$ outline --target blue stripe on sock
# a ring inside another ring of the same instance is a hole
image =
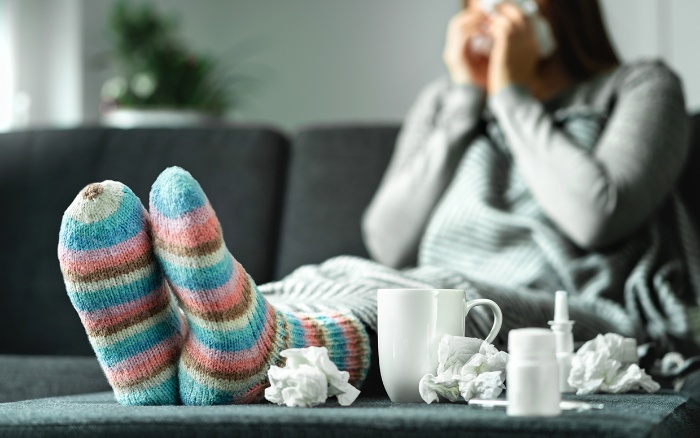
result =
[[[175,265],[159,256],[159,261],[165,272],[169,280],[174,286],[187,289],[196,293],[199,291],[205,292],[222,286],[230,279],[234,272],[234,265],[232,256],[227,254],[220,262],[210,266],[199,268],[193,268]]]
[[[158,405],[174,405],[178,403],[179,399],[179,385],[177,371],[171,377],[157,385],[141,390],[139,390],[120,395],[118,398],[119,404],[130,405]]]
[[[289,348],[301,348],[305,347],[304,330],[300,320],[297,317],[290,313],[285,313],[289,327],[288,330],[290,334],[294,333],[299,335],[291,336],[292,340],[292,344]]]
[[[180,394],[183,404],[188,405],[225,405],[232,404],[233,398],[230,392],[203,385],[194,379],[189,375],[184,367],[179,367],[179,376]]]
[[[67,215],[63,215],[59,236],[59,241],[61,245],[68,249],[76,251],[85,251],[112,246],[129,239],[145,228],[145,217],[139,200],[128,188],[124,187],[124,192],[118,209],[108,217],[93,223],[82,223]]]
[[[347,356],[346,339],[342,329],[338,323],[333,318],[323,315],[321,315],[316,318],[324,327],[328,345],[326,345],[330,358],[341,371],[345,368],[345,360]]]
[[[161,285],[162,279],[160,271],[156,268],[148,275],[126,284],[89,292],[68,292],[69,297],[76,310],[83,312],[88,312],[99,310],[133,301],[146,296]]]

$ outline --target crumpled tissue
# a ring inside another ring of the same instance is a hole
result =
[[[485,398],[489,399],[498,397],[504,388],[505,369],[509,354],[498,350],[492,345],[480,339],[446,335],[439,341],[438,356],[439,365],[437,371],[437,376],[430,374],[424,376],[419,383],[419,391],[421,396],[426,403],[439,402],[442,397],[454,403],[461,398],[467,401],[473,398]]]
[[[309,407],[324,403],[328,397],[336,396],[340,405],[347,406],[354,402],[360,391],[348,383],[349,375],[348,371],[340,371],[330,359],[326,347],[310,347],[284,350],[279,354],[287,359],[284,367],[271,366],[268,372],[268,376],[271,386],[265,389],[265,398],[271,402],[292,407]]]
[[[568,383],[577,390],[578,395],[601,392],[610,393],[620,393],[641,390],[651,393],[658,391],[661,386],[636,364],[626,364],[622,362],[624,336],[612,333],[603,335],[599,334],[596,338],[585,343],[575,354],[572,359],[572,367],[568,379]]]

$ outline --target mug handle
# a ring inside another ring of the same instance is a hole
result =
[[[465,310],[465,319],[469,312],[472,308],[480,305],[484,305],[488,307],[493,311],[494,315],[494,322],[491,330],[489,334],[485,340],[487,343],[491,344],[500,331],[502,324],[502,313],[500,308],[494,301],[487,299],[474,299],[476,300],[468,301],[464,300]]]

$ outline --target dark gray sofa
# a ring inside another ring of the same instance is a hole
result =
[[[0,436],[81,436],[134,434],[138,436],[240,435],[261,436],[424,436],[429,433],[475,433],[481,436],[533,436],[554,433],[576,436],[694,436],[700,426],[700,378],[693,376],[683,392],[654,395],[592,396],[608,406],[602,412],[572,413],[550,420],[508,418],[502,411],[479,410],[463,405],[392,405],[381,387],[376,360],[360,397],[349,409],[330,403],[317,409],[293,409],[269,405],[212,407],[123,407],[116,404],[92,352],[81,324],[66,295],[55,254],[61,215],[81,188],[90,182],[108,179],[123,181],[146,203],[150,185],[165,167],[178,164],[190,171],[206,191],[222,223],[228,247],[259,283],[281,278],[297,267],[341,254],[368,257],[360,235],[359,217],[370,199],[389,160],[398,129],[398,125],[326,126],[309,127],[290,135],[266,126],[235,125],[194,129],[153,129],[121,130],[98,128],[17,132],[0,135],[0,432]],[[682,194],[692,201],[699,182],[695,164],[700,157],[694,157],[682,180]],[[700,146],[700,117],[695,117],[694,144]],[[700,217],[700,202],[690,202],[696,217]]]

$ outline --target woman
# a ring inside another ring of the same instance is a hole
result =
[[[281,362],[281,349],[323,344],[338,367],[349,372],[351,383],[360,386],[367,375],[371,353],[368,332],[376,331],[376,289],[386,287],[429,287],[465,289],[470,298],[489,297],[502,306],[504,317],[501,346],[510,327],[545,326],[553,312],[553,291],[566,288],[573,296],[570,310],[580,342],[607,331],[666,343],[689,337],[685,304],[695,299],[697,276],[690,258],[697,254],[684,208],[672,192],[687,150],[684,102],[678,78],[660,63],[619,64],[605,34],[597,2],[589,0],[538,1],[542,14],[549,20],[559,50],[541,61],[531,23],[514,4],[503,4],[489,17],[475,0],[450,22],[444,56],[450,75],[431,83],[419,97],[406,120],[385,177],[363,220],[366,243],[379,263],[352,257],[337,257],[322,264],[302,267],[281,281],[258,287],[228,252],[215,213],[198,183],[184,169],[167,168],[153,185],[148,213],[128,187],[114,181],[92,184],[80,192],[63,217],[59,241],[59,258],[68,293],[84,324],[91,343],[120,404],[205,404],[246,403],[262,399],[269,367]],[[488,57],[476,57],[467,49],[476,32],[487,31],[494,40]],[[476,309],[468,327],[470,335],[483,337],[490,327],[489,317]]]
[[[537,41],[531,24],[513,3],[502,4],[495,15],[487,18],[478,1],[471,1],[450,23],[444,57],[450,75],[427,86],[406,120],[386,176],[364,218],[366,242],[374,258],[394,268],[409,265],[449,267],[464,274],[481,293],[512,309],[504,313],[526,315],[519,325],[542,323],[550,313],[551,290],[566,289],[589,308],[576,316],[579,341],[590,338],[597,332],[609,331],[656,340],[669,347],[675,339],[689,336],[685,304],[694,303],[699,289],[695,234],[682,203],[673,191],[688,150],[688,128],[681,85],[677,77],[660,62],[643,62],[620,65],[608,39],[597,1],[539,1],[539,9],[551,25],[559,49],[550,57],[538,59]],[[481,32],[486,22],[494,44],[487,59],[468,51],[469,41]]]

